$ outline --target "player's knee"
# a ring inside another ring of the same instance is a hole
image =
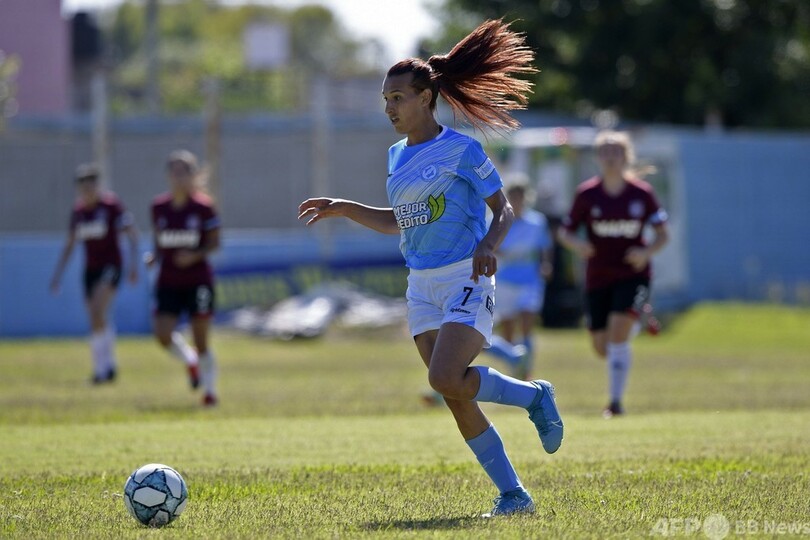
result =
[[[459,391],[461,388],[462,378],[447,370],[429,370],[428,379],[430,386],[435,390],[444,396],[453,398],[459,395]]]
[[[171,333],[156,332],[154,335],[156,339],[161,346],[165,348],[169,348],[172,344]]]
[[[598,332],[592,332],[592,344],[593,348],[597,355],[601,358],[605,358],[607,353],[607,334],[603,331]]]

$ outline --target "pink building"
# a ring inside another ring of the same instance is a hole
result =
[[[69,112],[71,99],[70,92],[70,25],[61,12],[61,0],[0,0],[0,49],[7,55],[17,55],[22,62],[16,78],[16,96],[19,106],[19,113],[37,115],[61,114]]]

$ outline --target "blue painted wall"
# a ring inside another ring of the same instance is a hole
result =
[[[296,294],[321,279],[344,279],[384,293],[399,294],[404,293],[404,263],[398,248],[399,236],[382,235],[351,228],[330,234],[325,226],[316,231],[286,231],[224,232],[222,249],[213,259],[218,283],[218,306],[231,307],[246,297],[253,303],[278,301],[280,295]],[[84,305],[81,281],[83,255],[81,245],[74,253],[63,277],[61,294],[53,296],[48,289],[53,270],[64,241],[64,235],[15,235],[0,235],[0,337],[83,335],[88,332],[89,323]],[[114,307],[114,320],[119,333],[150,333],[154,271],[148,271],[141,265],[140,281],[134,285],[122,280]],[[143,250],[150,249],[149,242],[142,241]]]
[[[704,134],[689,134],[680,136],[680,160],[685,182],[686,233],[689,265],[688,297],[692,301],[707,299],[729,299],[770,300],[794,303],[810,303],[810,136],[749,134],[708,136]]]

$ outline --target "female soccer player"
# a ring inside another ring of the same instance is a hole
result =
[[[464,439],[499,490],[491,516],[535,511],[533,500],[523,486],[507,456],[499,434],[480,409],[479,400],[527,408],[546,452],[556,452],[563,438],[563,425],[556,406],[552,384],[543,380],[528,382],[508,377],[488,367],[469,367],[491,336],[494,299],[495,250],[512,222],[513,214],[503,192],[501,179],[478,141],[439,124],[435,117],[437,99],[440,93],[455,112],[464,115],[474,127],[508,130],[518,126],[508,111],[524,107],[531,83],[512,77],[517,73],[532,73],[533,53],[526,47],[523,36],[510,31],[507,24],[497,20],[484,22],[446,54],[425,61],[414,57],[398,62],[387,71],[382,90],[386,113],[396,132],[407,136],[389,149],[387,189],[391,208],[376,208],[340,198],[310,198],[299,205],[299,217],[311,225],[327,217],[343,216],[379,232],[401,235],[401,248],[409,270],[407,297],[409,326],[418,351],[428,368],[429,385],[443,395]],[[485,214],[487,205],[495,216],[487,230]]]
[[[99,185],[99,169],[93,163],[79,166],[75,175],[78,192],[78,199],[71,214],[68,237],[56,266],[50,286],[52,292],[58,292],[62,275],[77,240],[83,242],[85,247],[84,284],[85,303],[88,313],[92,331],[90,340],[93,363],[93,374],[90,380],[94,385],[112,381],[116,378],[117,364],[115,356],[115,330],[109,319],[109,311],[122,273],[122,257],[119,239],[120,232],[124,232],[129,240],[130,252],[127,276],[130,283],[136,283],[138,278],[138,235],[133,223],[133,218],[113,192],[101,192]]]
[[[515,176],[508,184],[506,192],[507,198],[514,210],[515,221],[497,251],[499,266],[497,281],[498,302],[496,315],[507,350],[517,342],[524,347],[524,353],[515,367],[514,376],[525,380],[529,377],[533,364],[534,345],[532,337],[533,328],[544,299],[545,283],[552,273],[551,256],[552,240],[547,221],[544,215],[527,206],[527,197],[532,198],[526,175]]]
[[[606,131],[596,135],[595,148],[601,174],[580,184],[569,213],[558,231],[558,240],[566,247],[587,261],[585,287],[589,329],[594,349],[600,357],[607,358],[610,401],[602,414],[607,418],[623,413],[622,401],[632,358],[630,343],[634,325],[650,296],[651,258],[668,242],[667,215],[658,203],[653,188],[631,169],[635,162],[635,153],[630,137],[624,132]],[[655,235],[651,243],[646,244],[643,235],[646,224],[652,225]],[[575,235],[581,226],[585,227],[587,235],[584,239]]]
[[[209,347],[209,331],[214,308],[214,282],[212,269],[207,256],[220,247],[220,221],[212,200],[201,188],[201,177],[196,156],[184,149],[171,152],[167,162],[167,169],[170,191],[155,198],[152,204],[152,220],[156,253],[147,255],[147,264],[161,263],[155,293],[157,304],[154,316],[154,334],[161,345],[186,363],[192,388],[196,389],[202,383],[204,390],[203,405],[210,406],[217,405],[215,358]],[[190,346],[176,328],[183,314],[189,315],[195,349]]]

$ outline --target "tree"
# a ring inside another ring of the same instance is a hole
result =
[[[332,12],[321,6],[305,6],[292,10],[253,4],[225,6],[214,0],[181,0],[160,3],[160,86],[164,112],[193,112],[201,109],[205,98],[201,92],[202,80],[213,76],[221,81],[223,110],[229,112],[289,110],[308,105],[303,99],[307,74],[316,71],[335,76],[366,74],[376,68],[366,60],[365,48],[378,45],[351,39],[339,25]],[[145,33],[143,4],[139,2],[128,0],[116,9],[107,34],[109,62],[114,68],[113,110],[117,112],[141,112],[146,76],[146,60],[143,44]],[[243,32],[248,25],[257,21],[281,23],[289,28],[291,38],[291,58],[288,66],[271,72],[251,72],[245,64],[242,47]]]
[[[15,114],[17,106],[16,101],[16,88],[15,79],[20,65],[20,61],[18,55],[8,55],[2,50],[0,50],[0,133],[4,132],[6,118]]]
[[[539,72],[531,105],[585,115],[595,109],[614,108],[624,119],[697,125],[718,120],[729,126],[810,128],[810,6],[806,0],[520,0],[445,0],[445,14],[473,13],[484,19],[502,17],[514,21],[513,28],[527,32],[527,39],[536,52]]]

